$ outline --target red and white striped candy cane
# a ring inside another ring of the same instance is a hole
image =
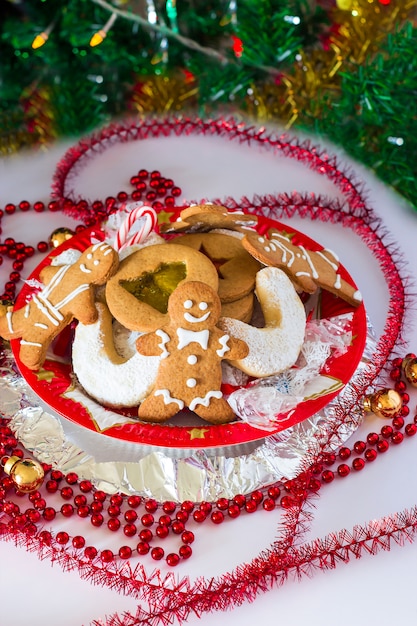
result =
[[[132,209],[127,215],[127,216],[121,225],[115,239],[115,246],[116,250],[120,250],[126,247],[143,242],[149,234],[155,227],[157,223],[157,216],[155,210],[150,206],[139,204],[138,205],[134,204]],[[133,225],[137,220],[141,220],[142,224],[141,228],[130,237],[129,238],[129,233]]]

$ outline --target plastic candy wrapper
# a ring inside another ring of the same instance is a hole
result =
[[[240,418],[244,421],[253,426],[267,431],[275,429],[277,425],[285,424],[299,403],[307,400],[311,397],[327,393],[335,388],[335,379],[326,376],[326,366],[331,359],[339,357],[345,353],[352,340],[351,324],[353,315],[350,313],[326,319],[313,319],[308,321],[306,327],[305,338],[300,355],[294,367],[279,374],[254,381],[246,387],[233,392],[228,398],[229,403]]]

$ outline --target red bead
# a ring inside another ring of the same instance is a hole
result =
[[[262,505],[264,510],[269,511],[271,511],[275,509],[276,505],[275,500],[274,500],[271,498],[265,498]]]
[[[345,477],[349,475],[350,471],[350,467],[346,464],[340,464],[337,469],[337,472],[340,477]]]
[[[180,560],[180,556],[178,554],[174,553],[171,553],[167,555],[166,560],[167,564],[172,567],[173,567],[177,566]]]
[[[328,453],[323,455],[323,463],[328,466],[330,466],[335,463],[336,459],[336,455],[333,453]]]
[[[361,454],[365,451],[366,447],[366,443],[362,441],[357,441],[356,443],[355,441],[354,447],[353,445],[354,450],[357,454]]]
[[[377,433],[373,432],[367,435],[367,441],[369,445],[374,445],[378,442],[379,438],[379,436]]]
[[[19,204],[19,206],[20,210],[25,212],[29,210],[31,205],[30,204],[28,201],[21,201]]]
[[[64,517],[70,517],[72,516],[74,512],[74,506],[68,503],[61,506],[61,512]]]
[[[164,550],[160,547],[154,547],[151,551],[151,557],[155,560],[160,560],[163,558],[164,554]]]
[[[139,534],[139,539],[140,537],[141,541],[149,543],[152,539],[153,538],[153,534],[151,530],[148,528],[144,528],[146,529],[142,529]]]
[[[43,212],[45,209],[45,204],[42,202],[39,201],[34,203],[33,207],[36,213],[37,212]]]
[[[47,521],[51,521],[55,518],[56,514],[56,512],[54,508],[50,507],[46,507],[43,512],[42,514],[44,519]]]
[[[138,554],[143,555],[147,554],[149,552],[150,548],[149,543],[141,541],[137,544],[137,548]]]
[[[361,458],[355,458],[352,463],[352,467],[355,471],[359,471],[363,469],[365,465],[365,461]]]
[[[147,178],[149,174],[148,170],[144,169],[140,169],[142,170],[139,170],[138,175],[140,178]]]
[[[193,502],[191,501],[185,501],[181,503],[181,510],[184,510],[190,513],[193,511],[195,506]]]
[[[165,501],[162,506],[163,511],[167,514],[171,514],[175,512],[177,506],[175,502],[169,501]]]
[[[410,397],[408,393],[404,392],[401,395],[402,400],[403,404],[408,404],[410,400]]]
[[[241,511],[240,507],[236,504],[231,504],[228,508],[228,513],[229,517],[233,518],[233,519],[238,517],[239,516]]]
[[[148,513],[146,514],[145,514],[141,517],[141,521],[142,525],[148,527],[153,525],[154,521],[154,517],[152,514]]]
[[[392,420],[392,424],[395,429],[400,430],[404,425],[404,420],[401,416],[397,416]]]
[[[72,543],[74,547],[74,548],[79,549],[83,548],[85,545],[85,540],[83,536],[77,535],[72,539]]]
[[[215,510],[211,515],[211,519],[214,524],[221,524],[224,520],[224,515],[222,511],[218,510]]]
[[[91,491],[93,487],[92,483],[91,482],[87,480],[82,480],[79,485],[80,491],[84,492],[82,493],[87,493]]]
[[[408,416],[410,411],[409,407],[407,405],[403,405],[405,406],[402,406],[400,414],[402,415],[400,416]]]
[[[389,443],[385,438],[384,440],[378,441],[377,446],[376,445],[378,452],[383,453],[387,451],[389,447]]]
[[[171,528],[173,533],[178,534],[180,534],[184,531],[185,527],[183,522],[176,520],[175,519],[172,523]]]
[[[158,508],[158,504],[156,500],[154,499],[150,499],[145,502],[145,508],[148,513],[154,513]]]
[[[130,509],[126,511],[124,515],[125,520],[129,523],[132,523],[136,521],[138,516],[136,512],[136,511]]]
[[[216,505],[219,510],[224,510],[228,509],[229,505],[229,500],[226,498],[220,498],[219,500],[218,498]]]
[[[63,474],[61,471],[57,470],[52,470],[50,476],[51,474],[51,479],[57,481],[57,482],[63,479]]]
[[[64,531],[60,531],[62,532],[58,532],[56,536],[56,540],[59,544],[64,545],[69,542],[69,534]]]
[[[385,438],[390,438],[394,432],[392,427],[390,425],[386,425],[382,427],[381,431],[381,435]]]
[[[163,525],[168,526],[171,524],[172,520],[170,516],[168,515],[161,515],[159,519],[159,524]]]
[[[24,252],[26,257],[30,257],[34,255],[35,251],[34,247],[32,246],[25,246]]]
[[[117,518],[110,518],[107,523],[107,526],[110,531],[115,532],[120,528],[121,524],[120,520]]]
[[[127,502],[129,507],[133,508],[137,508],[141,503],[141,497],[136,495],[132,495],[134,496],[129,496]]]
[[[152,191],[148,191],[150,192],[147,192],[146,197],[147,201],[151,202],[155,200],[156,200],[157,196],[156,192]]]
[[[280,501],[280,505],[285,509],[288,509],[294,506],[296,504],[295,503],[294,499],[290,496],[286,495],[287,496],[283,496]]]
[[[54,480],[50,480],[46,482],[45,485],[46,490],[50,493],[54,493],[56,492],[58,488],[58,484],[57,481]]]
[[[401,371],[400,367],[396,367],[392,369],[390,373],[390,378],[394,381],[398,381],[401,377]]]
[[[394,432],[391,439],[392,443],[396,445],[401,443],[403,441],[404,437],[403,433],[399,432],[401,431],[397,431],[395,432]]]
[[[136,534],[137,530],[136,526],[133,524],[126,524],[123,529],[125,536],[130,537],[134,536]]]
[[[136,190],[134,190],[131,195],[132,200],[136,201],[140,201],[142,198],[142,194],[140,191]]]
[[[96,527],[100,527],[103,524],[104,520],[103,515],[100,513],[96,513],[91,516],[91,524]]]
[[[38,243],[37,246],[38,251],[42,253],[46,252],[48,249],[48,243],[44,241],[42,241]]]
[[[106,500],[107,495],[103,491],[99,490],[94,493],[93,498],[94,500],[99,502],[102,503]],[[83,497],[85,497],[84,495]]]
[[[110,503],[112,506],[119,507],[123,504],[123,496],[120,494],[112,494],[110,498]]]
[[[78,475],[74,472],[69,472],[65,477],[66,482],[70,485],[76,484],[78,480]]]
[[[410,423],[405,426],[405,434],[410,437],[415,435],[417,431],[417,427],[415,423]]]
[[[90,512],[90,508],[86,505],[82,505],[78,507],[77,508],[77,515],[81,518],[85,518],[89,516]]]
[[[169,532],[169,527],[164,525],[158,525],[155,530],[155,534],[161,539],[162,539],[168,536]]]
[[[184,545],[179,548],[179,553],[180,557],[184,559],[188,559],[192,554],[192,550],[191,546],[187,545]]]
[[[175,204],[175,199],[171,196],[167,196],[165,199],[165,203],[166,207],[173,207]]]
[[[127,559],[131,557],[132,555],[132,549],[128,546],[121,546],[123,547],[120,547],[118,554],[119,553],[120,558],[125,559]]]
[[[26,512],[26,514],[28,518],[31,522],[36,523],[40,520],[41,516],[40,512],[35,509],[28,509]]]
[[[188,521],[189,517],[189,513],[188,512],[183,510],[178,510],[175,516],[176,520],[180,521],[184,523]]]
[[[308,487],[309,490],[314,492],[318,491],[321,487],[321,483],[319,479],[314,477],[311,477],[309,482]]]
[[[39,510],[41,510],[45,509],[46,505],[46,503],[45,499],[41,498],[40,498],[34,502],[34,507]]]
[[[211,512],[212,510],[212,504],[209,502],[204,501],[200,503],[200,510],[207,514]]]
[[[101,513],[103,509],[103,502],[93,501],[90,506],[90,510],[94,513]]]
[[[62,498],[66,500],[68,500],[72,498],[73,496],[73,489],[70,487],[63,487],[60,492]]]
[[[193,519],[198,523],[203,523],[205,520],[207,516],[205,512],[201,510],[197,510],[193,512]]]
[[[281,494],[281,491],[279,487],[277,486],[270,486],[267,492],[269,497],[275,500],[279,498]]]
[[[364,456],[367,462],[372,462],[376,459],[377,455],[377,451],[373,449],[369,449],[365,451]]]
[[[16,206],[13,204],[10,203],[5,206],[5,212],[9,215],[13,214],[16,210]]]
[[[394,386],[395,390],[400,393],[404,393],[407,387],[405,382],[403,381],[397,381]]]
[[[324,470],[321,477],[323,482],[325,483],[329,483],[333,481],[334,479],[334,474],[333,472],[329,470]]]
[[[108,549],[106,549],[101,552],[100,556],[103,562],[108,563],[113,561],[114,559],[114,555],[112,551]]]
[[[339,451],[339,457],[343,460],[347,460],[351,455],[351,450],[347,447],[341,447]]]
[[[50,532],[45,530],[44,530],[39,533],[39,538],[43,544],[44,543],[46,545],[51,545],[52,540],[52,536]]]
[[[121,202],[125,202],[127,200],[128,196],[127,192],[121,191],[117,194],[117,199]]]
[[[191,531],[186,530],[182,533],[181,537],[181,541],[182,540],[184,544],[190,544],[194,542],[195,537],[193,532]]]
[[[258,505],[259,504],[261,503],[263,499],[263,495],[261,491],[257,490],[258,491],[254,491],[250,496],[251,500],[255,501]]]
[[[108,507],[107,511],[109,516],[112,517],[118,517],[121,513],[120,507],[115,505],[112,505]]]
[[[171,190],[171,195],[174,197],[178,197],[180,196],[182,192],[181,188],[174,186]]]
[[[245,509],[247,513],[252,513],[256,511],[258,506],[257,502],[254,500],[250,499],[248,499],[245,505]]]
[[[92,560],[96,557],[98,553],[97,549],[93,546],[88,546],[90,547],[86,547],[84,551],[85,556],[89,559]]]

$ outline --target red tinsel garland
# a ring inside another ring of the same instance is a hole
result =
[[[302,470],[311,476],[310,467],[338,444],[340,427],[347,422],[359,423],[357,412],[367,390],[383,379],[387,362],[401,342],[406,305],[410,297],[407,293],[406,279],[401,276],[401,258],[390,243],[386,243],[387,234],[381,221],[367,205],[361,189],[327,152],[297,140],[275,135],[266,135],[265,131],[229,120],[201,121],[180,118],[113,125],[82,141],[68,152],[58,165],[54,179],[52,196],[69,215],[87,222],[91,215],[89,204],[68,188],[74,173],[89,158],[115,144],[171,135],[216,135],[242,143],[255,144],[273,152],[297,160],[330,180],[344,194],[344,202],[331,201],[313,196],[298,195],[258,196],[252,200],[227,198],[218,201],[228,207],[257,212],[276,219],[300,216],[306,219],[326,221],[349,228],[366,244],[378,262],[389,292],[389,310],[384,329],[372,359],[350,395],[338,401],[335,411],[336,419],[320,439],[320,453],[308,458]],[[309,575],[315,570],[334,568],[340,562],[348,562],[353,554],[356,559],[365,553],[375,554],[381,549],[389,549],[390,542],[402,543],[413,539],[417,525],[417,508],[355,528],[351,532],[344,530],[306,544],[301,543],[303,533],[308,530],[311,517],[309,506],[316,494],[308,491],[303,498],[294,498],[292,506],[284,511],[277,541],[250,563],[243,563],[233,571],[216,578],[200,579],[193,583],[187,577],[179,579],[176,575],[157,570],[149,575],[142,565],[132,565],[129,561],[119,564],[86,559],[81,551],[60,546],[53,535],[48,545],[41,541],[39,534],[29,535],[16,528],[2,528],[2,537],[37,552],[40,558],[49,558],[66,570],[77,570],[82,578],[109,587],[147,602],[149,610],[140,606],[135,614],[114,615],[106,621],[107,626],[121,626],[170,624],[175,618],[180,624],[193,612],[199,615],[211,611],[228,609],[245,601],[253,601],[258,594],[283,583],[290,577]],[[301,489],[305,477],[301,474],[295,487]]]

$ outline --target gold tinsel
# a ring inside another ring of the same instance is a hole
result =
[[[167,76],[163,75],[148,77],[139,80],[132,96],[132,106],[137,112],[141,116],[152,114],[164,114],[181,111],[191,108],[197,104],[198,89],[197,82],[193,76],[184,74],[185,75]]]

